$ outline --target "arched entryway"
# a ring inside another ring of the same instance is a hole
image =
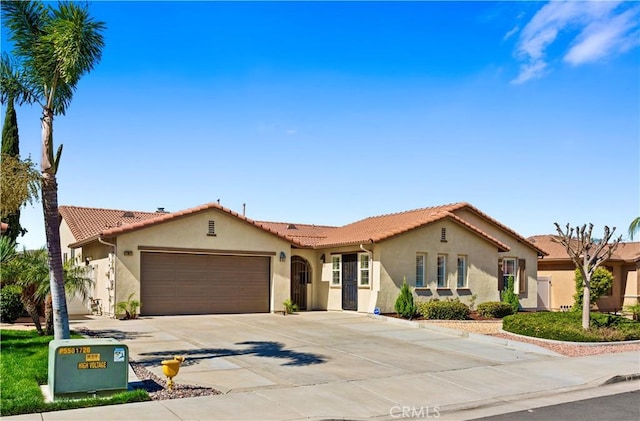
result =
[[[307,260],[299,256],[293,256],[291,260],[291,301],[298,306],[298,309],[303,310],[307,310],[307,286],[311,281],[311,265]]]

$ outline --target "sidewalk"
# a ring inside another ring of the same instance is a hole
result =
[[[469,419],[568,401],[638,389],[640,374],[640,353],[636,351],[567,358],[544,353],[541,348],[525,344],[519,349],[481,335],[450,336],[443,333],[349,314],[310,314],[298,317],[240,316],[210,319],[205,318],[177,319],[173,330],[174,319],[151,320],[130,323],[96,322],[91,328],[108,328],[129,329],[130,349],[148,349],[161,341],[163,347],[179,342],[184,346],[184,338],[173,339],[188,321],[190,325],[201,323],[195,333],[189,332],[190,342],[210,340],[208,352],[220,350],[214,345],[224,340],[232,343],[230,336],[249,329],[252,337],[263,335],[266,339],[282,341],[286,352],[301,354],[313,350],[316,354],[330,357],[329,363],[300,368],[285,367],[271,355],[240,354],[230,357],[204,358],[198,370],[206,370],[206,378],[237,373],[254,382],[260,373],[260,386],[233,390],[226,394],[205,397],[178,399],[3,417],[7,420],[47,421],[52,420],[275,420],[369,419],[434,418],[436,411],[440,419],[453,420]],[[354,376],[348,370],[359,362],[375,371],[376,375]],[[361,331],[358,350],[346,340]],[[416,351],[428,353],[429,358],[416,358],[412,369],[410,358]],[[401,359],[392,358],[404,349],[412,351]],[[448,366],[442,362],[460,360],[460,365]],[[311,340],[315,337],[325,342],[324,348]],[[604,385],[612,378],[624,381],[610,385]],[[301,380],[290,376],[295,372],[305,377]],[[232,363],[242,366],[233,369],[227,366]],[[236,349],[229,345],[223,350]]]

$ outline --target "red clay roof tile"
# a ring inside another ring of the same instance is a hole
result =
[[[569,260],[569,256],[564,246],[553,239],[560,238],[556,235],[537,235],[535,236],[529,237],[529,240],[544,250],[549,255],[543,259],[545,260]],[[627,262],[635,262],[640,260],[640,242],[629,242],[627,243],[620,243],[612,255],[611,260],[621,260]]]
[[[466,221],[453,212],[466,206],[479,215],[528,244],[535,249],[540,249],[510,229],[499,223],[465,202],[451,204],[371,217],[340,227],[260,221],[255,221],[239,214],[216,203],[211,203],[172,213],[128,211],[77,207],[73,206],[59,206],[60,214],[68,224],[76,240],[72,246],[77,247],[101,237],[107,238],[211,209],[217,209],[282,238],[299,247],[312,248],[323,248],[374,242],[378,242],[413,229],[447,218],[452,221],[463,226],[496,246],[501,251],[508,251],[509,247],[494,237]]]

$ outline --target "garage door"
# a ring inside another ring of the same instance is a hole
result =
[[[242,313],[269,312],[270,284],[269,280],[270,268],[270,258],[261,256],[233,256],[142,252],[141,257],[141,314],[146,315],[209,314],[222,313]]]

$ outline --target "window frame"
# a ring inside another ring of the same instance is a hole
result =
[[[463,289],[468,288],[468,274],[467,255],[457,255],[457,271],[456,278],[457,280],[456,285],[458,289]],[[460,262],[464,263],[463,264],[462,271],[462,278],[460,271],[461,270],[460,266]],[[461,278],[462,280],[462,285],[461,282]]]
[[[507,289],[508,283],[508,277],[513,275],[514,283],[514,293],[517,285],[519,287],[518,257],[503,257],[502,262],[503,291]],[[505,270],[507,260],[508,261],[513,261],[513,273],[507,273]]]
[[[436,280],[438,289],[449,289],[449,282],[447,274],[447,254],[438,254],[436,261],[437,262],[436,267]],[[440,272],[442,267],[442,273]]]
[[[367,253],[358,253],[358,287],[369,287],[371,283],[371,256]],[[363,283],[363,278],[364,280],[363,273],[366,272],[367,274],[366,278],[368,283]],[[363,267],[364,262],[366,262],[367,266]]]
[[[331,286],[341,286],[342,274],[342,262],[341,255],[332,255],[331,258],[331,272],[332,270]],[[336,274],[337,276],[337,283],[336,280]],[[337,268],[336,266],[337,263]]]
[[[415,288],[422,288],[427,287],[426,279],[427,269],[427,253],[416,253],[416,257],[415,264],[416,269]],[[418,259],[422,259],[422,264],[421,269],[418,265]],[[421,275],[422,281],[420,284],[418,283],[419,275]]]

